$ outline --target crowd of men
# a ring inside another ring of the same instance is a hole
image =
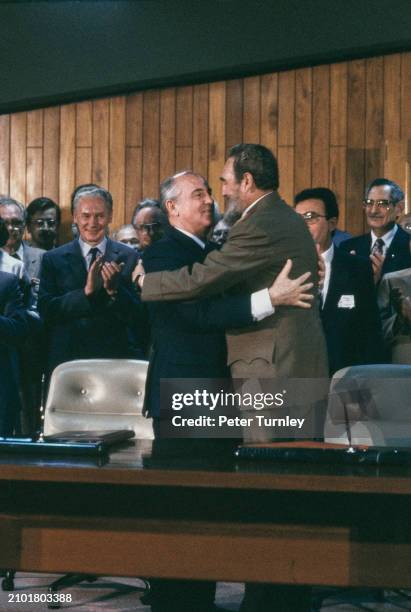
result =
[[[160,380],[167,378],[271,378],[275,377],[326,378],[345,366],[376,363],[411,363],[411,263],[409,215],[404,215],[404,194],[399,186],[386,178],[376,178],[365,189],[362,205],[370,231],[354,238],[337,228],[339,211],[335,193],[324,187],[308,188],[295,195],[293,208],[280,199],[277,162],[270,150],[260,145],[238,144],[230,150],[220,178],[227,211],[222,218],[205,177],[191,171],[181,172],[161,182],[160,200],[145,199],[136,206],[129,223],[109,235],[113,209],[112,195],[99,184],[78,185],[71,196],[73,241],[59,245],[60,208],[53,200],[40,196],[25,206],[9,196],[0,196],[0,324],[3,349],[0,354],[0,435],[31,434],[37,429],[42,377],[46,382],[54,368],[67,360],[92,358],[150,358],[150,367],[146,393],[146,412],[153,420],[154,435],[160,437]],[[242,611],[265,609],[275,597],[277,609],[306,610],[309,594],[307,590],[248,584]],[[180,609],[212,610],[215,584],[194,584],[181,590],[176,582],[159,583],[154,590],[153,610],[163,610],[179,588]]]

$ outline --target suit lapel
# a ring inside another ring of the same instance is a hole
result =
[[[334,255],[331,264],[331,269],[330,280],[326,298],[323,309],[324,316],[330,311],[331,311],[338,297],[346,290],[348,277],[347,276],[347,269],[343,264],[343,257],[336,247],[334,247]]]
[[[202,261],[206,254],[206,249],[204,249],[194,240],[180,231],[172,227],[170,229],[170,235],[184,250],[186,253],[187,251],[191,254],[193,261]]]
[[[70,245],[68,245],[66,253],[64,255],[71,276],[73,280],[75,285],[81,285],[85,284],[87,277],[87,269],[85,260],[83,256],[79,245],[78,240],[74,240]]]

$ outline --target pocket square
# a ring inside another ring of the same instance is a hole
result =
[[[355,307],[355,299],[354,295],[341,295],[341,296],[338,303],[338,308],[344,308],[351,309]]]

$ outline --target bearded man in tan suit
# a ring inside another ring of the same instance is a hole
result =
[[[293,274],[298,277],[309,270],[317,290],[318,261],[314,242],[303,219],[278,196],[278,169],[276,160],[270,150],[260,145],[240,144],[231,149],[221,177],[224,197],[241,212],[241,218],[230,230],[227,241],[221,250],[209,253],[203,262],[175,271],[168,271],[149,274],[142,278],[142,299],[149,301],[193,299],[221,293],[229,289],[241,293],[252,293],[271,285],[289,258],[293,263]],[[272,378],[277,376],[307,378],[326,378],[328,373],[325,343],[318,308],[307,309],[288,306],[276,306],[272,315],[248,327],[227,332],[228,360],[233,378]],[[241,612],[266,612],[274,609],[278,612],[304,612],[310,610],[310,589],[303,587],[289,587],[285,585],[247,585],[246,594],[241,608]]]
[[[210,253],[202,263],[171,272],[167,271],[145,275],[143,282],[142,299],[148,301],[193,299],[223,292],[231,288],[236,292],[250,293],[269,286],[290,258],[293,263],[293,275],[298,276],[309,270],[315,283],[318,276],[318,260],[314,243],[304,221],[278,195],[278,172],[277,163],[271,151],[264,146],[252,144],[239,144],[231,149],[221,177],[224,195],[243,215],[230,231],[228,239],[221,250]],[[278,376],[312,378],[327,376],[326,348],[317,308],[301,309],[296,307],[280,306],[273,315],[244,329],[227,331],[228,359],[232,375],[237,378]]]

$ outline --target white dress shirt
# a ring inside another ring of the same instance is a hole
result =
[[[381,237],[384,243],[383,250],[383,256],[385,256],[387,251],[390,246],[393,239],[399,227],[395,224],[393,228]],[[370,252],[372,252],[375,243],[379,237],[378,238],[372,230],[371,231],[371,247]]]
[[[83,256],[86,262],[87,269],[89,269],[91,261],[92,255],[90,253],[90,249],[97,248],[102,256],[105,254],[107,243],[107,239],[105,236],[100,243],[94,246],[90,245],[84,241],[83,241],[81,237],[79,239],[79,245]]]
[[[8,272],[16,275],[19,279],[23,278],[24,274],[24,266],[23,261],[18,259],[11,256],[5,251],[2,249],[0,249],[0,271]]]
[[[332,260],[334,256],[334,245],[331,241],[331,246],[325,251],[321,255],[323,259],[325,267],[325,273],[323,286],[321,291],[322,301],[322,307],[324,306],[326,299],[328,291],[330,281]]]

